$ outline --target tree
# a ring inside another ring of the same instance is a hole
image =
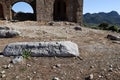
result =
[[[103,30],[107,30],[109,26],[109,24],[107,23],[101,23],[98,27]]]

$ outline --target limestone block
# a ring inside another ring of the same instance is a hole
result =
[[[28,51],[29,53],[30,51],[31,56],[37,57],[44,56],[49,56],[53,57],[51,56],[67,57],[79,56],[79,53],[77,44],[74,43],[70,41],[63,41],[59,42],[23,42],[11,43],[6,46],[3,52],[4,56],[18,56],[22,55],[24,50]]]
[[[108,39],[113,40],[120,41],[120,36],[116,35],[108,34],[107,37]]]
[[[20,32],[19,31],[11,30],[0,30],[0,38],[10,38],[15,37],[20,35]]]

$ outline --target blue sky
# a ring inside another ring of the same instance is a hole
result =
[[[89,13],[87,12],[92,13],[105,12],[109,12],[114,10],[118,12],[120,15],[120,0],[84,0],[83,15],[85,13]],[[26,12],[30,12],[33,13],[33,11],[32,7],[28,4],[23,2],[18,2],[20,3],[17,3],[11,8],[17,12],[22,11]]]
[[[21,11],[26,13],[30,12],[28,13],[33,13],[34,12],[32,8],[28,3],[23,2],[19,2],[15,4],[12,6],[12,9],[16,12],[21,12]]]
[[[105,12],[109,12],[115,10],[113,11],[117,11],[120,15],[120,0],[84,0],[84,3],[83,14],[88,12],[92,13]]]

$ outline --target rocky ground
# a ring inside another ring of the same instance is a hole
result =
[[[25,60],[20,63],[14,64],[10,63],[13,58],[14,57],[5,57],[1,55],[0,58],[0,80],[120,80],[120,41],[113,41],[109,40],[106,38],[108,34],[120,35],[119,33],[104,31],[91,29],[83,27],[81,27],[83,31],[79,30],[75,30],[75,27],[78,27],[78,25],[73,23],[63,22],[50,23],[36,22],[29,21],[21,22],[12,22],[0,21],[0,26],[6,26],[12,29],[13,29],[17,30],[21,32],[21,35],[17,37],[13,38],[0,38],[0,51],[2,52],[5,46],[10,43],[17,42],[25,42],[46,41],[71,41],[76,43],[79,47],[80,57],[32,57],[28,59],[23,59]]]

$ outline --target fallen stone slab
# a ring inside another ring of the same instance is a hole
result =
[[[70,41],[63,41],[59,42],[23,42],[11,43],[6,46],[3,52],[3,55],[6,56],[17,56],[26,55],[26,53],[29,53],[31,56],[36,57],[40,57],[44,56],[48,57],[46,56],[51,57],[55,56],[60,57],[70,57],[79,56],[79,52],[77,44],[74,43]]]
[[[120,36],[116,35],[108,34],[107,37],[108,39],[113,40],[120,41]]]
[[[20,32],[15,30],[0,30],[0,38],[12,38],[20,35]]]
[[[0,30],[10,30],[10,28],[5,26],[1,27],[0,26]]]

